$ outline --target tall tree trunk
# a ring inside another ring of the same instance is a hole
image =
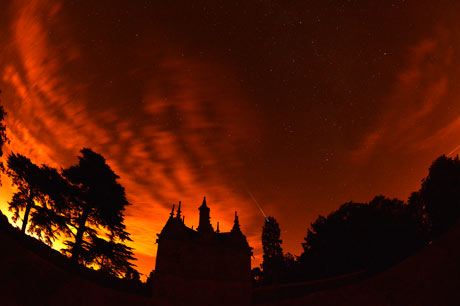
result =
[[[29,198],[27,204],[24,216],[22,225],[21,232],[25,233],[27,226],[29,216],[31,208],[32,208],[33,204],[32,194],[31,196],[29,193]]]
[[[75,239],[75,243],[72,249],[71,254],[72,252],[71,260],[75,262],[77,262],[80,254],[81,249],[81,245],[83,241],[83,236],[86,229],[85,226],[87,219],[89,215],[90,209],[85,208],[80,218],[78,226],[77,234]]]

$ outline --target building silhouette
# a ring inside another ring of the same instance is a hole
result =
[[[184,218],[181,214],[181,201],[176,212],[174,212],[174,204],[169,218],[157,239],[158,246],[155,271],[153,282],[153,293],[155,297],[166,299],[181,304],[220,305],[249,305],[251,289],[250,276],[252,249],[241,231],[236,211],[233,229],[229,232],[219,232],[219,223],[217,223],[217,231],[213,229],[210,220],[210,210],[204,197],[202,204],[199,208],[199,224],[196,230],[188,227],[184,224]]]

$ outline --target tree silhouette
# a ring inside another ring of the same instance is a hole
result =
[[[38,186],[39,201],[40,205],[36,206],[34,211],[31,211],[30,228],[40,239],[44,239],[49,245],[56,239],[59,234],[70,235],[70,230],[67,226],[67,218],[66,216],[69,210],[68,202],[68,196],[69,184],[60,174],[57,170],[46,165],[42,165],[40,168],[40,180]]]
[[[9,203],[9,210],[13,212],[13,221],[16,222],[20,218],[19,213],[25,209],[21,230],[22,232],[26,231],[30,212],[35,206],[35,199],[39,198],[39,192],[40,170],[38,166],[32,163],[30,159],[22,155],[11,153],[7,159],[7,174],[12,180],[13,185],[17,187],[18,191],[14,194],[12,199]]]
[[[126,198],[124,189],[117,181],[118,177],[108,165],[103,157],[90,149],[84,148],[80,152],[78,164],[63,170],[63,175],[74,187],[71,192],[72,196],[69,202],[71,209],[68,220],[69,224],[76,232],[74,236],[74,241],[66,241],[67,248],[66,252],[70,253],[73,261],[82,263],[86,265],[96,264],[103,270],[107,270],[116,275],[125,274],[132,265],[128,260],[133,260],[132,248],[123,244],[131,239],[125,229],[124,220],[124,211],[126,206],[130,204]]]
[[[435,160],[430,167],[428,176],[423,180],[420,192],[420,197],[421,205],[424,205],[430,223],[432,236],[436,237],[444,232],[453,224],[457,221],[460,215],[460,162],[458,156],[454,158],[449,158],[443,155]]]
[[[148,289],[151,290],[152,290],[153,286],[154,271],[151,271],[147,277],[145,284]]]
[[[4,144],[8,143],[9,141],[6,134],[6,129],[5,118],[7,114],[2,105],[0,105],[0,157],[4,156],[3,155],[3,148]],[[5,168],[3,161],[0,161],[0,172],[4,173],[6,169]],[[0,180],[0,186],[2,185],[1,181],[1,177]],[[1,89],[0,91],[0,95],[2,93]]]
[[[116,242],[113,240],[108,240],[95,236],[91,236],[90,240],[91,242],[88,252],[90,257],[94,257],[94,262],[101,268],[99,269],[106,272],[109,274],[119,277],[125,276],[125,278],[132,279],[136,278],[139,279],[140,277],[139,273],[135,270],[129,260],[136,260],[133,256],[132,249],[121,243]]]
[[[403,259],[426,243],[425,238],[418,225],[418,221],[414,216],[410,206],[397,199],[389,199],[382,196],[378,196],[368,203],[358,203],[350,202],[343,205],[336,211],[330,214],[327,218],[319,216],[308,231],[303,244],[304,252],[300,258],[304,275],[308,278],[319,278],[346,273],[364,270],[377,270],[382,269]]]
[[[3,145],[8,142],[8,137],[7,139],[6,131],[5,118],[7,114],[2,105],[0,105],[0,157],[3,156]],[[0,91],[0,95],[2,93],[1,89]],[[2,166],[3,168],[3,163]]]
[[[420,190],[416,192],[412,192],[408,200],[408,212],[411,216],[413,221],[415,222],[419,232],[423,235],[425,240],[429,240],[429,234],[431,230],[431,226],[428,214],[427,214],[425,205],[422,198]]]
[[[126,273],[125,275],[125,279],[136,282],[140,282],[140,274],[137,270],[133,268],[129,268]]]
[[[263,261],[262,265],[263,269],[263,281],[265,284],[276,283],[280,281],[280,276],[282,268],[283,262],[283,252],[281,246],[282,241],[280,238],[280,229],[278,223],[274,217],[268,217],[265,221],[263,228],[262,236],[263,254]]]
[[[286,253],[284,256],[283,260],[282,273],[281,278],[282,282],[293,282],[298,280],[301,278],[300,269],[300,263],[297,257],[297,256],[294,255],[290,253]]]
[[[35,233],[40,239],[44,239],[50,246],[56,238],[59,232],[66,231],[65,218],[63,215],[67,207],[64,200],[61,200],[58,195],[65,185],[65,181],[59,174],[56,169],[43,165],[40,167],[35,164],[28,158],[19,154],[11,153],[7,159],[7,174],[12,180],[13,184],[17,189],[9,203],[9,210],[13,212],[13,221],[16,222],[19,218],[19,213],[24,210],[23,220],[22,224],[21,231],[25,232],[29,223],[29,230]]]
[[[252,286],[255,287],[259,287],[261,284],[263,276],[262,270],[258,267],[256,267],[251,270],[251,278]]]

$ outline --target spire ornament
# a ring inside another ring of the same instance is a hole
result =
[[[203,200],[202,204],[199,208],[200,214],[199,221],[199,225],[197,229],[197,231],[202,232],[214,232],[214,230],[210,222],[210,210],[208,206],[207,208],[206,201],[206,197],[204,197]]]
[[[179,201],[179,203],[177,211],[176,218],[181,219],[181,201]]]
[[[172,208],[170,215],[170,218],[173,218],[174,214],[175,203],[174,205],[173,203]]]
[[[240,227],[239,220],[237,213],[237,211],[235,211],[235,216],[234,223],[233,227],[231,231],[233,233],[241,233]]]

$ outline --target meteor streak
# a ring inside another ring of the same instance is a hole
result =
[[[450,152],[447,156],[450,156],[454,153],[459,149],[460,149],[460,145],[457,146],[457,147]]]
[[[251,197],[261,212],[265,219],[267,219],[267,216],[266,215],[257,201],[252,194],[248,189],[246,189],[248,193]]]

